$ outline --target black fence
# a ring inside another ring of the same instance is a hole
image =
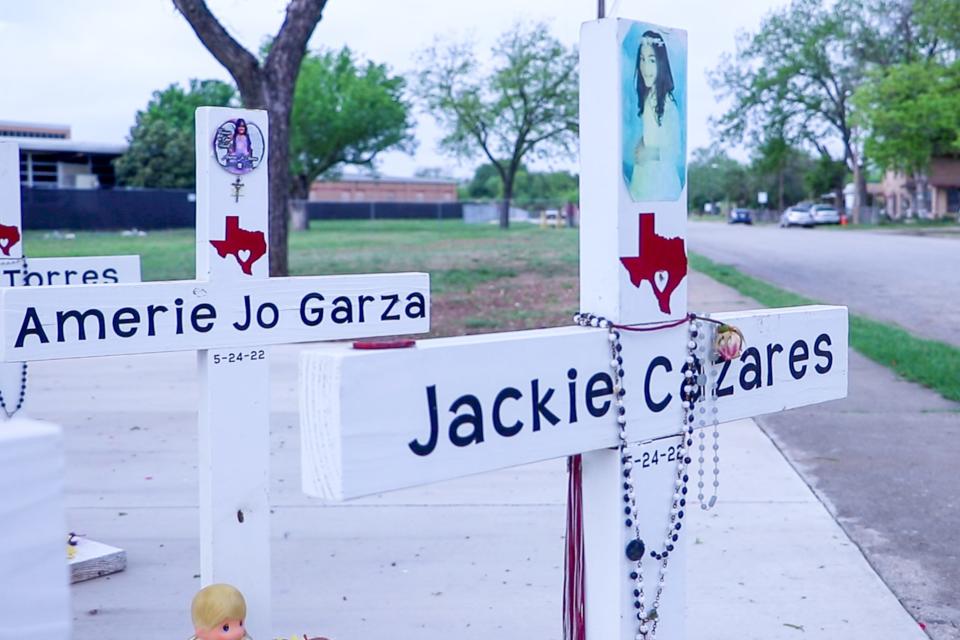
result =
[[[159,189],[57,189],[21,187],[23,227],[30,230],[52,230],[56,229],[89,230],[190,228],[195,226],[195,198],[192,190]],[[463,219],[463,207],[462,203],[409,203],[387,202],[353,203],[325,202],[308,202],[305,206],[310,220],[387,219]]]
[[[194,227],[196,218],[193,192],[189,190],[157,189],[57,189],[21,187],[23,228],[30,230],[70,229],[75,230],[140,229],[156,229]]]
[[[358,202],[306,202],[307,217],[311,220],[386,219],[463,219],[463,203],[442,203]]]

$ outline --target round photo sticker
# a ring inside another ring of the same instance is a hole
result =
[[[225,121],[217,130],[213,143],[214,152],[218,162],[224,169],[233,174],[240,175],[246,174],[258,167],[266,154],[266,144],[262,132],[256,124],[248,122],[241,118]]]

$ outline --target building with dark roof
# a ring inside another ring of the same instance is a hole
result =
[[[30,187],[61,189],[81,189],[112,188],[116,183],[113,161],[127,150],[126,144],[91,143],[72,140],[70,126],[62,125],[0,121],[0,140],[17,142],[20,148],[20,168],[21,184]]]
[[[33,123],[9,121],[0,121],[0,139],[13,138],[36,139],[70,139],[71,135],[71,130],[68,125]]]

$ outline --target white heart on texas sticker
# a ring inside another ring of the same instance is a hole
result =
[[[0,239],[0,248],[5,249],[6,249],[10,246],[11,242],[12,241],[8,238],[4,238]]]
[[[654,273],[654,286],[658,292],[663,292],[669,279],[669,272],[666,270],[661,270]]]
[[[241,249],[243,250],[238,250],[237,255],[241,262],[246,262],[250,257],[250,253],[251,253],[249,249]]]

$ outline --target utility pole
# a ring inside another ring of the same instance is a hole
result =
[[[605,0],[597,0],[597,15],[598,19],[603,19],[605,16]]]

